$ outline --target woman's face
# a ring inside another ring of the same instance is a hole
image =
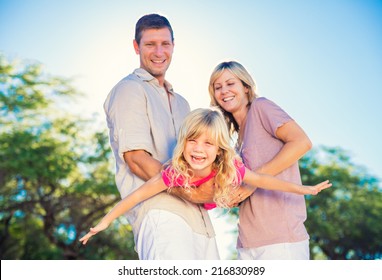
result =
[[[238,111],[244,110],[249,102],[248,97],[248,90],[239,79],[228,70],[224,70],[220,76],[216,79],[213,85],[214,91],[214,97],[217,103],[226,111],[233,114]]]

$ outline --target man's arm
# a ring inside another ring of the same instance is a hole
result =
[[[161,171],[162,165],[159,161],[155,159],[147,152],[143,150],[133,150],[135,151],[124,152],[124,159],[126,163],[133,174],[137,176],[143,180],[146,181],[153,177]]]
[[[199,204],[200,203],[213,203],[214,191],[213,180],[204,183],[197,187],[195,187],[187,189],[181,187],[173,188],[171,190],[170,194],[177,196],[193,203]]]

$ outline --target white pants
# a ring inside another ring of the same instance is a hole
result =
[[[141,260],[204,260],[208,259],[212,260],[216,260],[220,259],[215,238],[210,238],[204,235],[198,234],[192,231],[191,227],[179,216],[168,211],[156,209],[151,209],[146,215],[142,222],[136,242],[136,250]]]
[[[309,249],[309,240],[304,240],[304,241],[292,243],[282,243],[269,245],[256,248],[238,248],[238,259],[241,260],[309,260],[310,256]]]

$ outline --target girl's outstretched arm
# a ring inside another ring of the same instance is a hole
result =
[[[321,191],[332,186],[332,184],[327,180],[318,184],[314,186],[308,186],[300,185],[285,181],[269,175],[256,173],[246,168],[245,177],[244,175],[243,182],[251,186],[255,189],[256,187],[271,190],[275,190],[294,193],[304,195],[317,195]]]
[[[100,222],[94,227],[89,229],[91,230],[78,241],[85,245],[91,237],[101,231],[106,229],[110,224],[114,220],[137,205],[139,203],[167,189],[167,187],[162,180],[161,173],[159,173],[133,192],[127,196],[114,206],[110,212],[104,216]]]

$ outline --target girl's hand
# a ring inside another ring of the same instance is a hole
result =
[[[241,202],[248,198],[248,197],[257,189],[249,185],[247,185],[243,183],[242,185],[231,192],[229,198],[228,197],[229,202],[228,207],[232,208],[233,207],[237,207],[239,204]]]
[[[108,226],[108,224],[102,221],[95,226],[96,227],[90,228],[90,231],[80,239],[78,240],[84,245],[86,244],[91,237],[101,231],[105,230]]]
[[[308,186],[302,187],[302,194],[309,195],[316,195],[321,191],[332,186],[332,183],[329,183],[329,180],[327,180],[325,181],[320,183],[314,186]]]

